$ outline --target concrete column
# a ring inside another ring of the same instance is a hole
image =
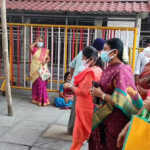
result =
[[[68,16],[66,16],[65,21],[65,25],[68,25]]]
[[[95,19],[94,25],[97,26],[102,26],[103,22],[103,20],[101,20]],[[97,38],[102,38],[102,32],[103,31],[99,30],[97,32]]]
[[[139,28],[138,29],[137,43],[137,47],[139,47],[140,39],[141,25],[141,17],[138,15],[136,18],[135,27]]]
[[[29,54],[30,48],[29,50],[30,44],[30,27],[26,27],[26,59],[28,63],[29,59]],[[31,18],[24,18],[24,23],[26,24],[30,24],[31,22]]]
[[[138,28],[138,32],[137,39],[136,47],[138,48],[140,43],[140,39],[141,25],[141,17],[138,15],[137,15],[135,23],[135,27]],[[137,60],[138,52],[137,50],[136,52],[136,56],[135,60]]]
[[[30,27],[26,27],[26,33],[24,33],[24,30],[22,30],[21,37],[22,44],[21,51],[21,60],[24,60],[25,58],[26,64],[25,62],[26,66],[25,68],[26,72],[29,72],[28,68],[29,70],[29,68],[27,64],[28,64],[29,60],[29,56],[30,48],[29,50],[30,44]],[[31,22],[31,18],[22,17],[22,23],[29,24]],[[26,46],[24,46],[24,42],[26,41]],[[26,48],[26,51],[24,51],[24,48]],[[24,52],[26,56],[24,58]],[[26,40],[24,39],[26,36]],[[25,34],[25,36],[23,35]],[[28,74],[27,75],[28,77]]]

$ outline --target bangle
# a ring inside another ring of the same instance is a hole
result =
[[[105,100],[106,95],[105,92],[102,96],[102,100]]]

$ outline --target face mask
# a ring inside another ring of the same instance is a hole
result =
[[[88,61],[86,60],[82,60],[83,64],[85,67],[86,68],[90,67],[89,66],[88,62],[87,64]]]
[[[111,60],[115,57],[113,56],[110,57],[109,54],[113,51],[115,50],[111,50],[109,51],[103,51],[101,52],[101,56],[100,56],[102,61],[105,63],[111,62],[109,61]]]
[[[44,44],[43,42],[38,42],[37,45],[39,48],[42,48]]]
[[[82,60],[84,66],[86,63],[88,62],[86,60]]]

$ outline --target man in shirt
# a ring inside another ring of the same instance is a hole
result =
[[[74,77],[84,70],[85,68],[85,67],[82,60],[82,51],[79,52],[79,53],[73,60],[70,64],[70,71],[72,78],[71,82],[73,85],[74,81]],[[74,99],[72,107],[70,116],[68,124],[68,133],[71,134],[72,134],[74,125],[75,117],[75,96]]]
[[[123,56],[123,61],[128,64],[129,62],[129,49],[127,45],[124,45]]]
[[[82,51],[79,52],[79,53],[73,60],[70,64],[70,72],[72,77],[72,81],[71,81],[73,85],[74,81],[74,77],[84,70],[85,68],[85,67],[82,60]]]
[[[146,64],[150,62],[150,40],[147,40],[147,47],[143,50],[144,51],[140,53],[137,58],[135,68],[135,77],[136,83],[138,79],[140,74],[141,74]]]
[[[84,64],[82,60],[83,56],[82,51],[79,52],[79,53],[73,60],[70,64],[70,71],[72,78],[72,85],[74,82],[74,77],[76,76],[85,69],[85,68]],[[74,96],[74,101],[73,103],[71,112],[68,124],[68,133],[71,134],[72,134],[74,125],[75,117],[75,98]],[[105,41],[102,39],[98,38],[94,41],[93,46],[94,47],[99,51],[103,49]]]

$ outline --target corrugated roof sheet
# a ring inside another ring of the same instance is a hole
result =
[[[74,12],[114,12],[125,13],[125,12],[129,13],[133,13],[150,12],[150,2],[147,0],[6,0],[7,2],[7,9],[10,10],[17,10],[36,11],[45,11],[54,12],[52,11],[59,12],[63,11]]]

